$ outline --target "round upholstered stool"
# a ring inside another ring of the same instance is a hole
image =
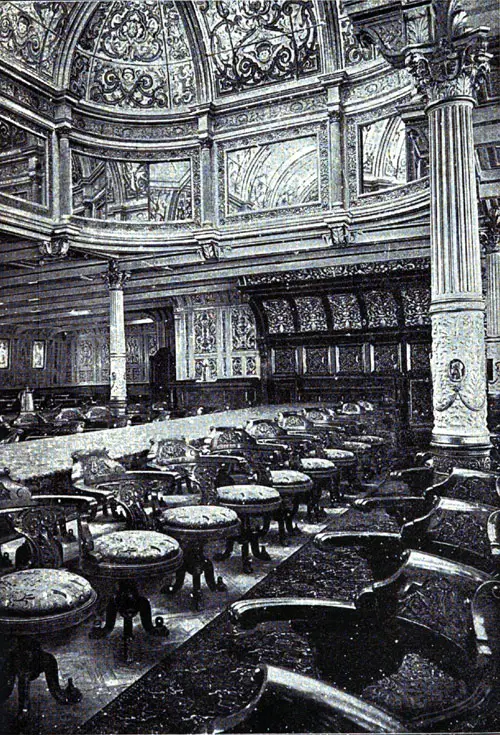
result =
[[[146,597],[139,594],[138,583],[157,578],[161,579],[177,570],[182,563],[183,555],[178,541],[156,531],[140,530],[125,530],[111,533],[97,540],[91,553],[87,553],[84,563],[85,573],[101,582],[103,587],[115,587],[111,583],[118,582],[114,593],[107,600],[105,625],[96,624],[91,634],[91,638],[102,638],[110,634],[115,626],[117,615],[121,615],[124,621],[123,634],[124,658],[128,658],[128,641],[132,638],[134,617],[139,613],[142,626],[147,633],[159,636],[167,636],[169,632],[161,617],[157,617],[153,625],[150,602]]]
[[[222,591],[226,589],[221,577],[215,578],[213,563],[207,556],[204,549],[206,542],[238,537],[240,529],[240,522],[236,513],[232,509],[211,505],[198,505],[166,510],[162,515],[162,522],[165,532],[179,540],[184,552],[184,560],[182,565],[177,571],[174,584],[164,588],[165,592],[173,594],[180,590],[184,583],[186,573],[192,574],[193,584],[192,598],[195,609],[199,609],[201,601],[201,575],[203,574],[208,587],[212,591]]]
[[[97,594],[87,580],[81,576],[63,569],[29,569],[7,574],[0,581],[0,635],[8,639],[8,651],[3,663],[4,672],[0,690],[0,700],[4,701],[11,695],[17,679],[18,685],[18,723],[21,728],[26,724],[30,709],[29,695],[31,682],[44,672],[50,693],[61,704],[72,704],[81,701],[81,692],[74,686],[71,677],[64,689],[60,687],[57,661],[53,655],[42,650],[38,638],[78,625],[90,616],[96,606]]]
[[[379,472],[384,468],[384,464],[387,468],[388,452],[388,440],[381,436],[368,434],[361,434],[356,438],[364,444],[369,444],[372,452],[370,453],[374,471]]]
[[[300,533],[300,529],[294,524],[293,520],[300,504],[301,497],[305,494],[311,492],[313,486],[313,482],[307,474],[295,470],[285,469],[279,470],[270,470],[272,487],[279,492],[282,500],[281,507],[276,511],[275,517],[278,522],[280,544],[287,544],[287,537],[295,534]]]
[[[358,461],[354,452],[343,449],[333,448],[325,448],[324,452],[327,459],[333,462],[340,472],[339,491],[340,494],[345,486],[350,487],[359,487],[359,482],[357,475],[357,469]]]
[[[250,548],[255,558],[267,561],[271,558],[265,548],[259,545],[259,540],[265,536],[269,529],[272,516],[281,506],[281,497],[278,491],[262,485],[232,485],[220,487],[217,491],[218,502],[223,506],[236,512],[241,523],[240,532],[237,538],[228,538],[225,552],[216,558],[229,558],[236,541],[240,542],[242,549],[242,567],[244,572],[248,573],[252,572],[250,557]]]
[[[300,459],[299,464],[299,469],[309,476],[313,482],[313,486],[307,498],[307,516],[309,521],[314,520],[318,521],[325,517],[325,512],[320,506],[323,490],[327,490],[331,500],[339,500],[339,492],[340,472],[333,462],[329,459],[314,457],[305,457]]]

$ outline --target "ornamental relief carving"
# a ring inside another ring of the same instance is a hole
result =
[[[395,272],[403,272],[428,271],[430,267],[430,262],[428,258],[415,258],[417,259],[383,261],[381,262],[348,264],[336,266],[327,266],[320,268],[299,269],[294,271],[290,271],[242,276],[240,282],[242,286],[282,284],[288,284],[309,281],[315,281],[339,277],[347,277],[360,275],[383,274]]]
[[[293,140],[306,136],[317,135],[317,159],[319,191],[315,201],[297,206],[290,205],[282,210],[269,210],[258,212],[239,213],[230,215],[231,221],[251,222],[266,219],[325,211],[329,209],[329,159],[327,122],[269,131],[249,136],[244,136],[217,144],[217,172],[219,195],[219,220],[221,224],[226,224],[229,218],[226,213],[232,211],[228,208],[229,194],[228,175],[226,161],[227,153],[231,150],[248,149],[254,146],[265,146],[272,143]]]
[[[250,108],[244,108],[234,112],[217,114],[214,120],[214,131],[223,132],[227,130],[237,130],[248,126],[262,124],[276,120],[282,120],[288,117],[300,116],[305,114],[319,112],[327,112],[327,102],[326,93],[309,94],[310,95],[301,99],[297,99],[287,102],[277,102]]]
[[[72,123],[75,129],[84,131],[90,134],[105,137],[133,140],[160,140],[193,137],[197,134],[198,124],[196,118],[179,123],[173,121],[169,123],[141,125],[130,123],[119,123],[100,120],[75,112]]]
[[[295,300],[299,323],[299,329],[304,332],[317,331],[326,331],[328,327],[327,324],[326,316],[321,298],[313,296],[307,296],[305,297],[296,297]]]
[[[265,300],[263,304],[268,324],[268,330],[270,334],[293,333],[295,330],[292,310],[289,302],[284,299],[276,299],[274,300]]]
[[[443,432],[457,430],[462,433],[473,434],[478,431],[484,433],[486,422],[486,393],[484,388],[486,381],[486,374],[484,340],[484,318],[482,312],[466,313],[461,312],[454,314],[434,314],[432,320],[432,337],[433,349],[431,357],[431,366],[434,390],[435,429]]]
[[[290,79],[301,78],[320,69],[320,58],[317,25],[313,3],[309,0],[274,0],[274,2],[243,0],[237,3],[213,2],[209,0],[200,4],[210,42],[210,55],[215,74],[218,95],[222,95]]]

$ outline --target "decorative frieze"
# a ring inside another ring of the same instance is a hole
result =
[[[214,131],[221,132],[239,130],[252,126],[264,125],[270,122],[308,115],[327,111],[327,99],[325,91],[316,93],[310,93],[306,96],[288,101],[268,103],[253,107],[248,106],[232,112],[219,112],[214,118]]]
[[[252,286],[297,283],[311,281],[326,280],[324,279],[399,272],[428,271],[430,263],[428,258],[416,258],[418,259],[394,260],[349,264],[297,270],[262,274],[245,275],[240,278],[240,286]]]
[[[130,141],[154,141],[175,140],[197,136],[198,123],[196,118],[180,122],[176,121],[157,123],[151,122],[146,125],[132,122],[118,122],[101,119],[78,113],[73,114],[73,129],[106,138],[124,139]]]

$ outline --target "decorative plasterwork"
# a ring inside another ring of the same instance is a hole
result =
[[[210,41],[210,56],[215,75],[218,94],[226,94],[277,82],[301,78],[318,71],[320,63],[317,22],[312,1],[308,0],[235,0],[228,2],[218,2],[207,0],[201,4],[202,15],[205,20]]]
[[[11,2],[6,0],[0,4],[0,54],[28,68],[39,76],[51,79],[55,72],[58,59],[71,19],[77,9],[77,3],[57,2],[55,0],[38,2]]]
[[[356,36],[354,29],[350,20],[346,15],[340,19],[340,29],[342,38],[344,61],[345,66],[348,67],[359,64],[363,62],[367,62],[375,60],[379,55],[375,45],[361,44]]]
[[[159,0],[116,0],[110,3],[99,3],[79,39],[73,58],[70,85],[70,91],[79,98],[102,105],[124,109],[172,109],[188,105],[196,101],[196,79],[190,44],[183,19],[174,0],[163,2]]]
[[[321,123],[287,128],[221,142],[217,144],[218,181],[219,191],[219,220],[223,225],[229,218],[226,214],[228,191],[226,163],[226,151],[242,149],[260,145],[294,139],[310,135],[317,135],[317,149],[319,176],[319,203],[304,204],[299,206],[289,206],[261,212],[250,212],[229,215],[231,220],[250,222],[259,220],[327,210],[329,206],[328,193],[329,169],[328,138],[327,123]]]
[[[21,105],[26,108],[30,109],[47,117],[52,118],[54,114],[55,105],[47,98],[40,93],[31,90],[20,82],[12,80],[4,73],[0,71],[0,94]]]
[[[434,392],[434,435],[456,435],[470,437],[483,436],[486,423],[486,393],[483,388],[486,382],[484,344],[484,316],[482,311],[433,314],[432,320],[432,348],[431,364]]]
[[[74,113],[72,123],[75,130],[83,131],[93,136],[97,135],[104,138],[114,138],[143,141],[149,140],[153,141],[194,137],[197,132],[198,126],[196,118],[180,122],[175,120],[170,123],[152,124],[145,126],[138,123],[113,121],[99,119],[80,113]]]
[[[367,11],[366,7],[357,9],[354,2],[350,2],[351,10],[349,15],[359,33],[376,45],[383,56],[396,68],[406,67],[413,77],[418,90],[430,103],[457,96],[474,96],[480,86],[484,84],[488,74],[490,56],[486,51],[486,37],[489,29],[483,28],[474,29],[470,27],[468,15],[457,0],[423,0],[413,3],[379,2],[376,12]]]
[[[366,197],[369,197],[369,203],[397,199],[410,191],[415,192],[428,186],[428,179],[423,179],[400,186],[375,194],[368,194],[359,199],[362,193],[361,168],[362,155],[361,148],[361,126],[374,123],[378,120],[393,117],[399,114],[399,106],[410,101],[411,96],[407,94],[396,101],[369,111],[361,112],[346,117],[346,149],[347,171],[350,192],[352,198],[351,205],[356,206],[367,203]]]
[[[242,276],[240,280],[242,286],[251,286],[296,283],[334,278],[378,274],[385,274],[395,272],[409,272],[430,270],[430,262],[428,258],[419,258],[404,260],[393,260],[380,262],[348,264],[335,266],[326,266],[319,268],[301,269],[290,271],[262,274],[257,274]]]
[[[260,126],[276,120],[282,120],[316,113],[327,112],[327,98],[325,92],[309,93],[305,96],[288,101],[269,103],[253,107],[247,107],[231,112],[221,112],[214,118],[214,131],[221,132],[243,129],[250,126]]]

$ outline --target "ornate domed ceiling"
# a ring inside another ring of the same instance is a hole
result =
[[[169,109],[187,105],[196,101],[196,80],[191,48],[183,21],[176,3],[171,0],[120,0],[113,2],[100,2],[88,22],[79,39],[73,58],[70,83],[70,92],[87,101],[120,108],[144,109],[151,108]]]

